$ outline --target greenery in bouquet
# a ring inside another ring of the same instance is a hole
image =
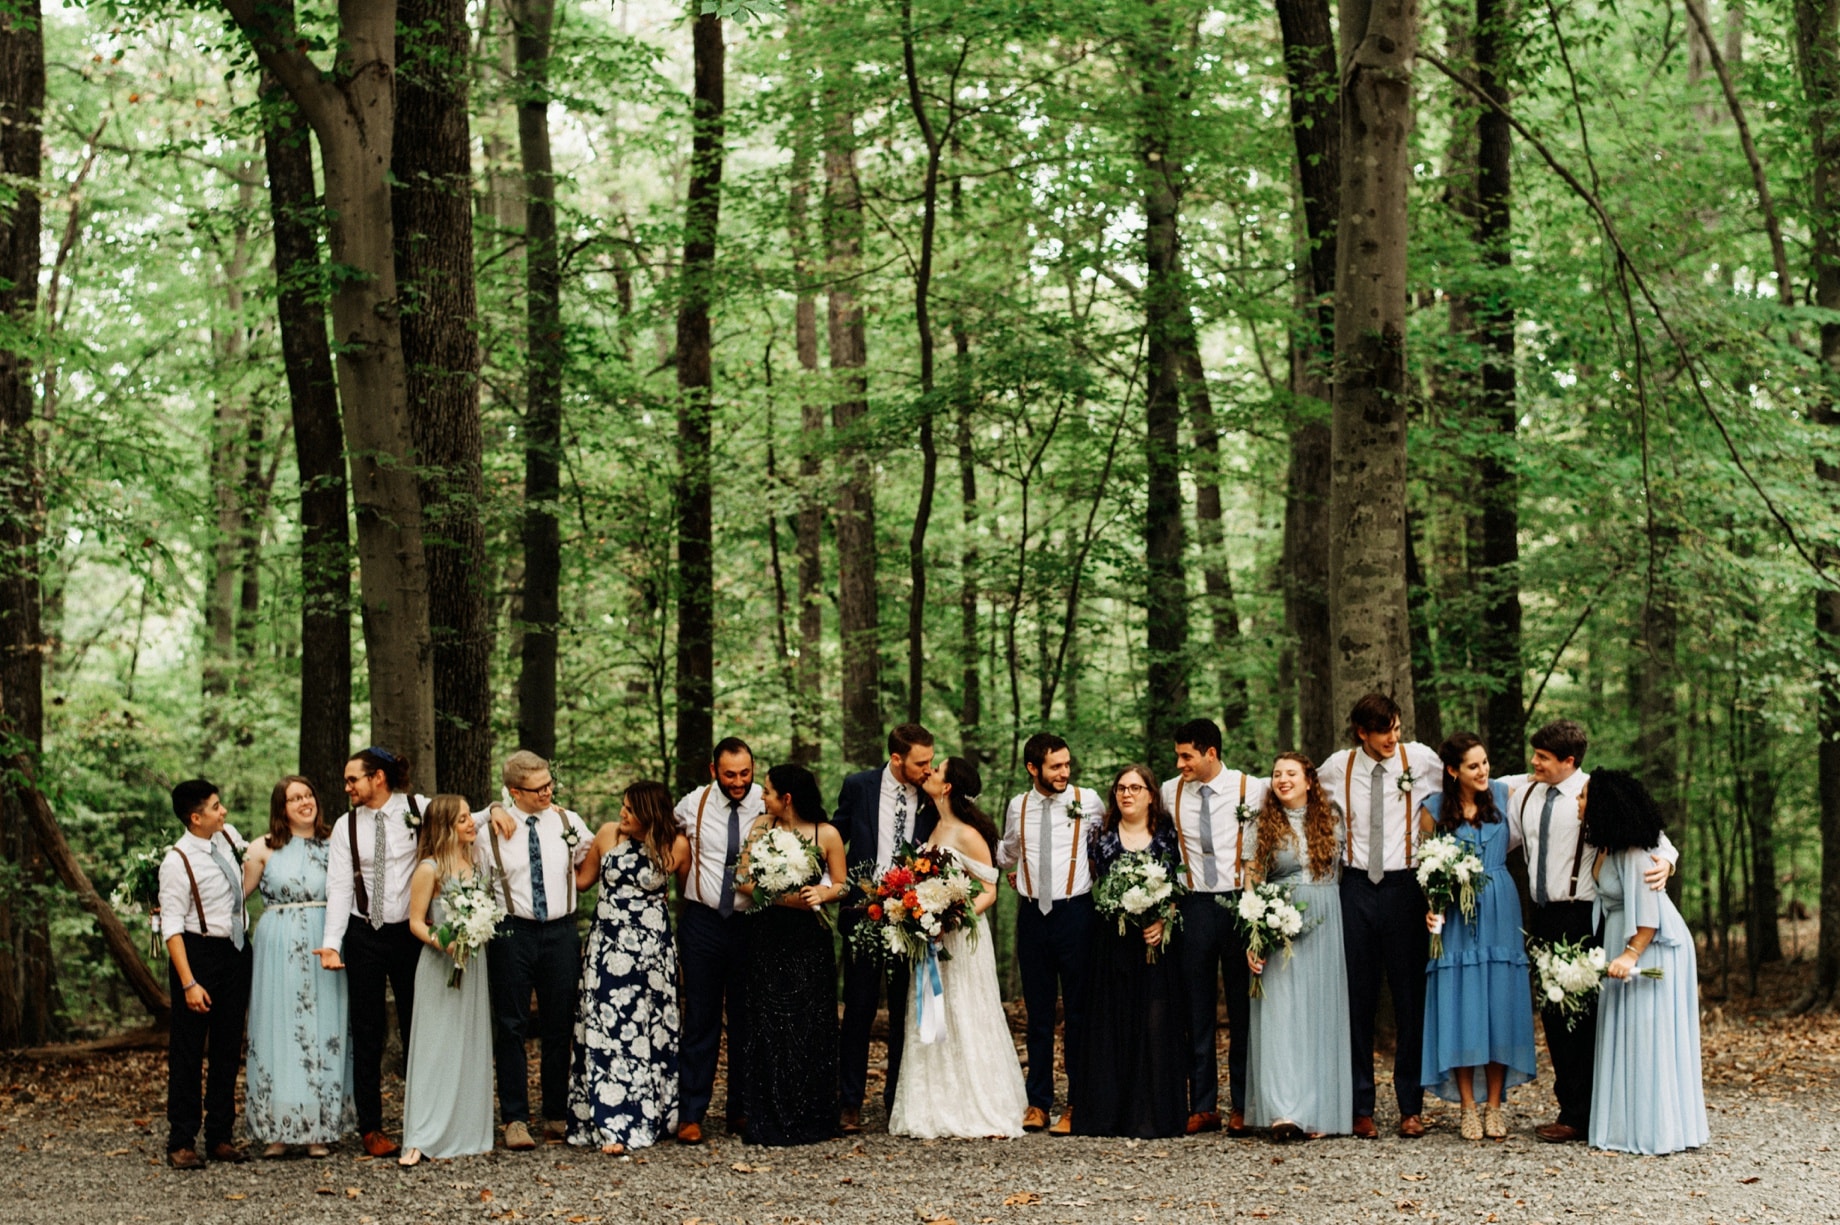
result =
[[[457,990],[461,985],[468,960],[492,939],[498,924],[504,920],[507,912],[492,888],[486,873],[477,872],[467,880],[451,883],[443,891],[444,920],[435,930],[434,935],[453,962],[446,984]]]
[[[149,926],[149,958],[164,955],[164,944],[159,935],[159,869],[172,845],[169,841],[131,850],[120,881],[109,897],[109,905],[125,923],[144,918]]]
[[[1419,842],[1416,875],[1425,896],[1431,914],[1442,916],[1455,905],[1465,922],[1474,922],[1479,896],[1488,881],[1482,862],[1473,845],[1451,833],[1435,833],[1426,836]],[[1443,956],[1443,943],[1441,929],[1431,933],[1429,955],[1434,960]]]
[[[1306,932],[1304,916],[1309,904],[1295,900],[1293,885],[1267,882],[1242,890],[1235,910],[1236,920],[1245,936],[1248,952],[1261,961],[1269,960],[1269,951],[1281,947],[1287,960],[1294,954],[1294,941]],[[1253,974],[1248,993],[1255,998],[1263,998],[1263,982],[1261,974]]]
[[[969,927],[974,940],[976,931],[971,904],[984,887],[945,850],[936,846],[903,844],[887,867],[854,880],[851,887],[865,899],[861,907],[864,919],[851,933],[852,945],[859,954],[899,958],[914,964],[925,956],[930,945],[937,948],[940,959],[949,960],[951,955],[938,945],[947,933]]]
[[[823,861],[816,845],[790,830],[770,826],[757,831],[747,841],[735,879],[753,886],[750,913],[762,913],[781,899],[821,880],[823,872]],[[817,913],[828,924],[828,913],[821,908]]]
[[[1102,916],[1117,918],[1119,935],[1124,935],[1130,927],[1147,928],[1160,919],[1164,924],[1160,940],[1154,945],[1146,946],[1146,961],[1155,961],[1161,949],[1167,946],[1179,925],[1180,917],[1177,904],[1187,890],[1173,875],[1166,864],[1147,850],[1127,852],[1118,858],[1093,889],[1095,907]]]

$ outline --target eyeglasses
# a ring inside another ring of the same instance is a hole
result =
[[[536,787],[522,787],[508,786],[509,790],[526,794],[538,795],[555,793],[557,789],[557,783],[552,779]]]
[[[1134,784],[1119,784],[1114,789],[1115,794],[1122,796],[1131,796],[1148,793],[1150,789],[1146,785]]]

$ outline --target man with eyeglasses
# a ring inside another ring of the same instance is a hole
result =
[[[566,1138],[569,1059],[580,957],[576,920],[576,870],[589,853],[593,836],[579,815],[554,804],[556,786],[550,764],[536,753],[521,749],[505,760],[503,803],[491,805],[492,828],[474,844],[475,861],[488,871],[508,913],[487,949],[499,1105],[506,1149],[522,1151],[536,1147],[530,1132],[526,1039],[531,1036],[530,1004],[535,991],[541,1047],[540,1078],[545,1139],[558,1142]],[[508,808],[515,832],[506,838],[499,831]]]

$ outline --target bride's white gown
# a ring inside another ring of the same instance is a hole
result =
[[[1027,1105],[1023,1074],[1001,1003],[994,956],[994,935],[981,915],[974,946],[966,930],[948,934],[941,945],[952,957],[939,963],[944,991],[945,1031],[942,1039],[929,1045],[919,1042],[917,972],[904,1022],[905,1046],[888,1127],[889,1133],[924,1138],[955,1137],[1021,1137],[1021,1119]],[[996,887],[998,871],[953,852],[954,857],[989,888]]]

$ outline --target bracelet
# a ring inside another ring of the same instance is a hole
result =
[[[198,985],[196,978],[191,981],[183,984],[181,989],[182,993],[188,991]]]

